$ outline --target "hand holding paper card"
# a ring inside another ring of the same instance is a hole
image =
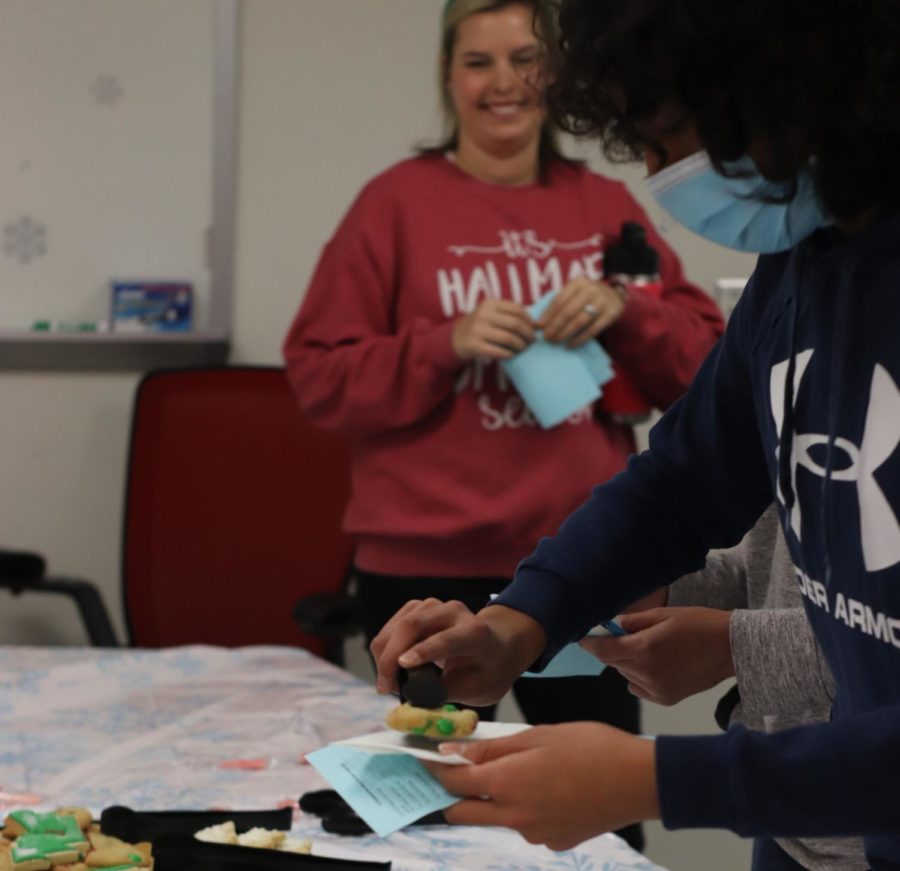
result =
[[[383,837],[432,813],[454,804],[459,798],[450,795],[418,760],[423,760],[452,765],[471,765],[470,761],[461,756],[440,754],[437,749],[440,742],[387,730],[340,741],[306,755],[307,759],[361,818],[379,835]],[[470,740],[504,737],[530,728],[526,723],[481,722]],[[368,760],[381,760],[373,764]]]
[[[597,342],[591,341],[575,348],[545,341],[540,335],[528,348],[509,360],[503,361],[501,365],[516,387],[523,400],[544,428],[550,428],[560,423],[568,416],[602,396],[601,386],[612,378],[613,372],[609,357]],[[543,297],[528,309],[530,317],[537,320],[555,296],[555,292]]]
[[[307,759],[376,834],[385,837],[430,813],[446,808],[460,800],[446,791],[443,787],[426,769],[419,760],[408,754],[376,754],[342,745],[333,744],[306,755]]]

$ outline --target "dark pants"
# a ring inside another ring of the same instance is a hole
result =
[[[596,677],[520,679],[513,685],[513,694],[527,723],[535,725],[582,721],[595,721],[609,724],[634,734],[640,732],[640,716],[638,699],[627,691],[627,683],[614,669],[608,669]],[[397,610],[410,600],[433,597],[442,601],[457,600],[463,602],[471,611],[478,611],[488,603],[491,594],[500,592],[509,582],[503,578],[417,578],[377,575],[357,570],[357,594],[363,614],[363,628],[368,644]],[[644,839],[641,825],[633,825],[616,832],[637,850],[643,849]],[[481,719],[494,720],[495,706],[485,709],[478,709]]]
[[[787,854],[772,838],[758,838],[754,840],[752,859],[752,871],[799,871],[803,871],[804,867]]]

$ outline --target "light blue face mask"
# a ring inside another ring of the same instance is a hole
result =
[[[724,177],[714,170],[705,152],[698,152],[647,178],[645,183],[656,200],[678,222],[707,239],[736,250],[759,253],[772,253],[788,250],[829,221],[809,173],[803,172],[799,177],[795,196],[788,202],[767,202],[763,197],[779,196],[787,189],[784,184],[769,181],[761,176],[751,158],[745,157],[726,166],[727,170],[741,172],[741,177]]]

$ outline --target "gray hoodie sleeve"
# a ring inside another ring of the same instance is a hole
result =
[[[734,548],[727,550],[713,550],[708,554],[705,569],[684,576],[670,586],[667,605],[671,607],[700,606],[730,611],[748,607],[746,567],[743,557],[743,542]]]
[[[696,605],[733,611],[730,621],[731,648],[741,700],[737,718],[746,724],[768,716],[783,721],[827,718],[834,694],[834,682],[805,617],[793,565],[781,531],[776,508],[771,506],[739,545],[728,550],[710,552],[705,570],[684,577],[670,587],[668,606]]]
[[[771,726],[784,727],[786,721],[803,721],[828,718],[834,694],[834,683],[829,669],[815,640],[802,607],[785,609],[734,610],[730,619],[730,642],[741,699],[739,719],[745,722],[772,717]]]

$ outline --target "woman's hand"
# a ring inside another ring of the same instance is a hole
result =
[[[546,636],[542,627],[532,618],[519,611],[499,605],[492,605],[475,614],[458,601],[442,602],[436,599],[410,601],[393,616],[372,641],[370,648],[377,670],[376,688],[381,694],[396,691],[397,666],[411,668],[431,661],[443,667],[443,682],[451,700],[470,705],[486,705],[498,702],[518,676],[538,658],[546,645]]]
[[[443,812],[448,822],[455,824],[501,826],[516,830],[530,843],[547,845],[552,850],[567,850],[594,836],[640,821],[659,817],[656,783],[654,743],[599,723],[573,723],[535,727],[506,738],[441,745],[441,751],[459,753],[476,764],[470,765],[426,764],[449,792],[466,798]]]
[[[620,319],[625,309],[625,301],[620,291],[606,283],[592,281],[586,278],[578,278],[566,285],[552,302],[537,324],[547,341],[560,343],[564,342],[570,347],[576,347],[594,338]]]
[[[468,361],[480,356],[495,359],[508,359],[524,349],[534,340],[535,334],[534,324],[523,306],[510,300],[487,299],[483,301],[474,312],[459,318],[454,325],[452,336],[453,349],[460,359]]]
[[[629,635],[618,637],[585,638],[579,643],[582,647],[619,672],[629,681],[629,691],[640,698],[668,706],[714,686],[735,673],[731,654],[729,624],[731,612],[701,607],[674,607],[654,609],[622,615],[618,621]]]

